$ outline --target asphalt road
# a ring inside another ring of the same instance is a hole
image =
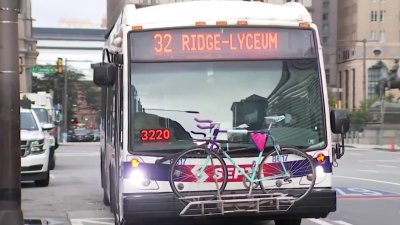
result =
[[[56,151],[57,161],[56,169],[51,172],[51,181],[49,187],[39,188],[30,183],[23,183],[22,188],[22,207],[25,219],[39,219],[50,224],[81,225],[114,225],[109,209],[102,204],[102,191],[100,187],[99,156],[98,143],[75,143],[62,146]],[[339,167],[334,168],[334,184],[338,192],[338,210],[324,219],[304,219],[302,225],[392,225],[399,224],[400,210],[400,152],[392,152],[381,150],[375,150],[348,148],[345,155],[339,162]],[[235,221],[222,221],[206,222],[210,225],[233,224],[249,224],[249,221],[233,220]],[[263,221],[261,222],[252,222],[251,224],[273,225],[273,222]],[[168,221],[154,221],[154,224],[168,225]],[[179,223],[175,221],[170,224],[180,224],[185,225],[189,223]],[[205,223],[200,220],[199,224]]]

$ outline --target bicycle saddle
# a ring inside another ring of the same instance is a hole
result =
[[[281,121],[285,119],[285,116],[283,115],[279,116],[274,116],[264,117],[266,122],[266,123],[270,124],[271,123],[276,123]]]

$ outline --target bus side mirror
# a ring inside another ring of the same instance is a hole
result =
[[[348,132],[350,125],[350,119],[347,110],[343,109],[333,109],[335,110],[331,110],[330,115],[331,129],[333,133],[338,134],[344,134]]]
[[[117,76],[118,70],[117,66],[113,63],[98,63],[93,66],[94,71],[94,75],[93,80],[96,85],[101,86],[110,86],[114,85],[116,76]]]

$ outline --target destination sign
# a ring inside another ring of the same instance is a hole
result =
[[[130,48],[132,61],[168,61],[201,60],[251,59],[308,58],[316,57],[316,50],[314,44],[313,32],[311,30],[295,29],[266,28],[258,27],[228,27],[224,28],[212,27],[196,28],[191,28],[168,30],[134,31],[130,32]]]

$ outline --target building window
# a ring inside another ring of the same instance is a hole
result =
[[[326,82],[328,86],[330,83],[330,69],[325,69]]]
[[[329,33],[329,25],[327,24],[323,24],[322,28],[322,32],[325,34]]]
[[[381,42],[385,42],[385,31],[380,31],[380,40]]]
[[[322,20],[323,18],[323,21],[327,21],[329,16],[329,14],[327,13],[323,13],[322,18],[323,16]]]
[[[323,4],[323,9],[328,9],[329,7],[329,1],[324,1]]]
[[[381,10],[379,16],[379,21],[382,22],[384,21],[385,15],[385,10]]]
[[[377,35],[376,31],[371,31],[370,34],[370,40],[377,40]]]
[[[377,20],[377,13],[378,15],[377,11],[371,11],[371,19],[370,17],[371,21],[372,22],[376,22]]]
[[[342,54],[343,56],[343,60],[346,60],[350,58],[349,50],[345,50],[345,52],[344,50]]]
[[[368,69],[368,96],[366,97],[370,98],[374,96],[376,96],[376,89],[375,89],[379,82],[380,76],[379,71],[371,69]]]
[[[327,36],[323,36],[322,39],[322,44],[327,44],[328,42],[329,37]]]

